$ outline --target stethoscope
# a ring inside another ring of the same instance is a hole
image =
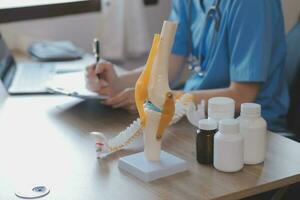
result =
[[[221,20],[220,4],[221,0],[215,0],[213,4],[209,9],[206,15],[205,22],[201,37],[200,39],[199,54],[197,57],[192,54],[193,44],[191,25],[192,25],[192,0],[190,0],[189,3],[189,9],[188,26],[189,34],[188,38],[189,46],[189,54],[188,58],[187,63],[189,70],[195,70],[193,71],[201,77],[205,76],[206,70],[207,69],[202,66],[203,57],[202,53],[203,49],[203,46],[205,42],[205,36],[209,30],[210,26],[214,21],[214,30],[210,47],[209,46],[208,53],[206,59],[210,59],[212,53],[216,46],[217,34],[219,32]],[[200,4],[200,6],[204,12],[205,9],[203,3],[203,1],[199,0]]]

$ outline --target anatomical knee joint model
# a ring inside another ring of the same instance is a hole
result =
[[[161,140],[166,128],[171,124],[173,124],[180,120],[185,115],[187,115],[190,122],[196,126],[195,122],[204,117],[204,104],[198,105],[198,110],[195,105],[194,106],[192,95],[182,93],[179,95],[172,92],[169,86],[168,71],[171,50],[177,27],[177,23],[173,22],[165,21],[162,28],[161,34],[155,34],[149,56],[146,65],[135,86],[135,98],[136,104],[140,118],[133,122],[130,126],[113,138],[109,140],[102,133],[96,132],[91,133],[96,140],[96,145],[98,153],[98,157],[101,157],[121,149],[133,141],[143,133],[144,133],[144,150],[145,156],[148,160],[157,161],[160,159],[161,145]]]

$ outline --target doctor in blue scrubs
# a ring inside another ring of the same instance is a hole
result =
[[[280,132],[285,130],[285,117],[288,110],[289,98],[287,85],[284,74],[286,50],[283,15],[280,0],[173,0],[170,20],[179,22],[174,44],[170,64],[170,79],[172,86],[178,80],[184,67],[188,67],[192,72],[185,84],[183,90],[194,94],[198,102],[217,96],[227,96],[236,100],[236,111],[239,112],[240,105],[245,102],[255,102],[261,104],[263,117],[267,120],[269,130]],[[134,70],[125,75],[118,77],[112,67],[111,63],[99,63],[96,67],[92,66],[87,67],[86,79],[87,87],[91,90],[111,97],[105,103],[116,108],[122,107],[132,112],[136,111],[134,99],[134,85],[143,68]],[[102,72],[103,78],[99,81],[96,74]]]

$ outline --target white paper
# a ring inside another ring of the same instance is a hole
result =
[[[47,83],[47,88],[50,92],[62,94],[81,98],[86,99],[104,99],[108,98],[106,96],[102,96],[94,92],[89,91],[85,86],[84,73],[84,71],[78,71],[80,72],[76,72],[59,74],[54,75],[52,79]]]

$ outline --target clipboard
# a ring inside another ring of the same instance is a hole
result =
[[[55,74],[47,84],[46,87],[48,92],[51,93],[58,94],[75,97],[83,99],[93,99],[104,100],[108,98],[107,96],[100,95],[85,88],[84,73],[84,71],[78,71],[80,72],[75,72],[59,74]]]
[[[108,98],[105,96],[100,95],[95,93],[96,94],[89,94],[91,95],[86,94],[82,94],[75,91],[69,91],[63,88],[55,87],[47,87],[47,91],[54,94],[59,94],[69,96],[75,97],[83,99],[95,99],[104,100]]]

